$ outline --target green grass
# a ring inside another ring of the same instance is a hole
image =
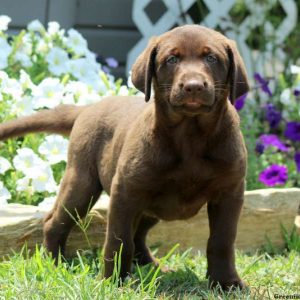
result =
[[[289,295],[300,294],[300,253],[294,250],[271,256],[267,253],[247,255],[237,251],[237,267],[240,275],[251,287],[249,291],[242,292],[238,291],[225,294],[211,291],[207,288],[208,283],[205,278],[206,266],[206,257],[200,253],[196,254],[189,251],[182,254],[177,253],[170,255],[162,261],[175,271],[164,274],[157,272],[155,268],[148,266],[141,268],[135,267],[133,276],[124,283],[121,287],[109,280],[103,280],[100,275],[103,267],[100,255],[88,251],[77,255],[77,257],[67,262],[60,263],[58,267],[54,266],[52,259],[45,254],[43,248],[37,249],[30,258],[26,251],[12,255],[9,259],[0,263],[0,299],[131,299],[208,299],[274,299],[274,294]]]

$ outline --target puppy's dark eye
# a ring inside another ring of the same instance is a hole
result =
[[[215,55],[211,54],[210,54],[206,56],[206,61],[210,63],[213,63],[217,62],[217,59]]]
[[[176,56],[172,55],[168,57],[166,61],[168,64],[176,64],[178,62],[178,58]]]

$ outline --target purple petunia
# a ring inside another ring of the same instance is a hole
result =
[[[258,144],[260,144],[263,146],[263,150],[271,146],[275,147],[279,150],[283,152],[285,152],[289,151],[289,147],[288,147],[279,139],[277,135],[273,134],[264,134],[259,137],[259,141]]]
[[[234,105],[237,111],[239,111],[244,107],[245,103],[248,93],[244,94],[236,99],[235,103]]]
[[[273,104],[267,103],[264,108],[265,110],[265,115],[266,119],[270,125],[271,128],[277,128],[280,123],[280,122],[282,118],[281,112],[276,109]]]
[[[264,92],[270,97],[272,96],[272,93],[268,85],[269,83],[269,81],[265,80],[259,73],[255,73],[254,76],[254,78],[260,85],[261,90]]]
[[[288,178],[288,171],[286,166],[282,166],[274,164],[273,164],[261,172],[259,176],[259,181],[266,185],[267,186],[271,187],[277,185],[284,185],[286,182]]]
[[[293,141],[300,141],[300,122],[292,121],[287,123],[285,133],[284,133],[286,137]]]
[[[260,142],[257,142],[256,145],[255,150],[259,155],[263,154],[264,150],[265,150],[265,146]]]
[[[300,174],[300,152],[296,152],[295,157],[294,157],[297,169],[297,173],[298,171]]]
[[[115,58],[111,57],[109,57],[105,59],[106,62],[109,67],[113,68],[117,68],[118,66],[118,62]]]
[[[293,95],[297,97],[300,96],[300,90],[299,89],[295,89],[293,93],[295,94]]]

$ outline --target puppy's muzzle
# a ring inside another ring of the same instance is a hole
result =
[[[211,106],[213,103],[212,98],[210,95],[207,81],[203,80],[191,79],[182,84],[181,83],[181,87],[183,95],[183,103],[186,107],[191,108],[197,108],[204,105],[207,106]]]

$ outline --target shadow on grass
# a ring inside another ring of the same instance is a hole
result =
[[[178,270],[162,274],[158,280],[157,295],[162,295],[174,297],[177,299],[184,298],[188,296],[193,296],[200,297],[205,295],[208,291],[208,280],[202,279],[204,280],[199,280],[198,276],[190,269],[186,267],[185,269],[178,269]]]

